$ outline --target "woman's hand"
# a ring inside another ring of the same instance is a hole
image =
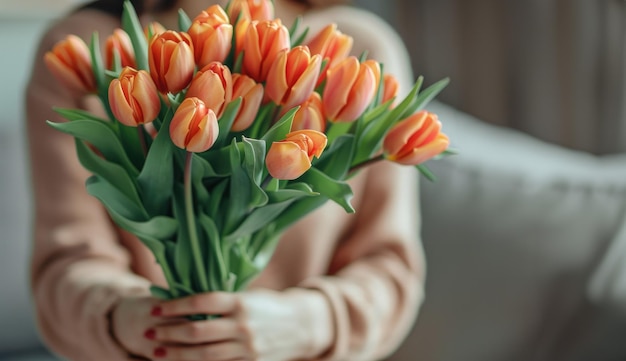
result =
[[[150,327],[141,332],[152,339],[152,343],[141,342],[140,355],[146,355],[157,360],[162,359],[172,361],[190,361],[237,360],[241,359],[250,360],[277,361],[311,358],[321,355],[329,346],[332,338],[332,323],[327,300],[317,291],[301,290],[281,292],[261,290],[238,293],[217,292],[202,294],[156,304],[149,313],[155,322],[151,325],[143,320],[139,324]],[[198,321],[180,321],[182,317],[199,314],[219,316],[210,320]],[[138,325],[130,325],[136,334]],[[141,307],[141,311],[145,315],[145,309]]]
[[[143,297],[131,297],[123,298],[116,306],[113,310],[111,317],[111,328],[116,341],[128,352],[133,355],[152,358],[154,349],[159,346],[155,341],[150,339],[150,335],[144,333],[163,321],[152,316],[151,313],[154,307],[159,301],[149,296]]]

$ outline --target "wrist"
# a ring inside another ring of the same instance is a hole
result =
[[[296,322],[301,330],[304,330],[301,347],[302,353],[300,357],[304,359],[316,359],[330,349],[334,335],[333,319],[330,305],[327,299],[320,291],[308,289],[298,289],[294,288],[285,291],[285,296],[289,299],[294,311],[294,315],[297,315]]]

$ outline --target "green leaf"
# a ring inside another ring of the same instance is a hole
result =
[[[147,220],[138,219],[136,216],[140,212],[125,196],[103,179],[97,176],[91,176],[87,182],[87,189],[90,194],[98,199],[107,209],[118,226],[136,235],[158,240],[167,240],[172,238],[176,233],[179,227],[178,221],[174,218],[163,216],[157,216]]]
[[[110,127],[113,131],[113,123],[108,120],[102,119],[87,111],[81,109],[77,109],[65,108],[54,107],[53,110],[60,115],[66,119],[70,121],[81,120],[91,120],[103,123],[104,125]]]
[[[179,30],[183,32],[187,32],[190,27],[192,23],[191,19],[189,17],[186,12],[182,9],[178,9],[178,22]]]
[[[276,110],[277,106],[273,102],[269,102],[269,103],[261,106],[256,116],[254,121],[250,127],[243,132],[243,135],[250,138],[259,139],[268,129],[272,119],[269,119]]]
[[[244,153],[244,165],[249,176],[255,184],[259,185],[261,182],[264,175],[265,166],[264,168],[266,149],[266,145],[265,141],[261,140],[243,137]]]
[[[345,182],[335,180],[329,177],[321,171],[313,167],[312,167],[299,178],[300,181],[308,183],[314,191],[329,198],[341,206],[349,213],[354,213],[355,211],[350,202],[353,195],[351,187]]]
[[[227,210],[227,220],[225,229],[228,233],[235,228],[244,218],[249,211],[256,207],[262,206],[267,203],[267,196],[261,187],[254,183],[242,166],[241,154],[239,149],[236,145],[235,139],[231,145],[229,157],[231,165],[231,172],[229,198],[229,204]],[[246,154],[244,149],[244,158]]]
[[[138,193],[136,185],[132,178],[128,174],[125,169],[117,164],[108,161],[97,155],[79,139],[75,139],[76,147],[78,158],[83,167],[92,173],[99,176],[104,179],[128,198],[142,213],[143,218],[147,219],[148,215],[144,208]]]
[[[174,208],[173,206],[174,217],[183,225],[178,229],[174,252],[173,263],[175,271],[178,276],[178,281],[187,287],[192,288],[192,269],[193,261],[192,247],[190,241],[190,237],[187,226],[187,216],[185,211],[184,196],[184,190],[180,189],[173,198]]]
[[[90,119],[84,119],[61,123],[47,122],[49,125],[58,130],[71,135],[84,141],[91,144],[99,150],[106,159],[122,166],[133,177],[138,174],[137,170],[128,157],[123,146],[113,130],[102,122]]]
[[[289,182],[286,188],[273,190],[267,192],[269,199],[269,203],[278,203],[304,197],[317,196],[320,194],[313,191],[309,185],[305,183],[299,182]]]
[[[155,139],[149,151],[143,168],[137,179],[140,187],[140,192],[146,208],[150,215],[163,214],[167,214],[168,210],[168,206],[172,196],[174,180],[173,161],[173,145],[170,140],[169,127],[170,120],[166,119]]]
[[[148,218],[144,210],[138,206],[119,190],[108,182],[99,176],[91,176],[87,182],[87,189],[89,193],[98,199],[108,209],[116,213],[125,220],[144,221],[148,219]]]
[[[116,126],[118,130],[117,132],[120,136],[120,139],[131,161],[137,169],[141,169],[145,160],[145,152],[142,147],[142,143],[147,141],[145,133],[141,124],[139,127],[129,127],[117,121]],[[140,136],[144,138],[140,140]]]
[[[409,116],[418,111],[421,110],[443,90],[449,83],[449,78],[445,78],[441,80],[430,86],[418,95],[414,102],[412,106],[405,110],[405,111],[400,117],[400,119],[404,119]]]
[[[229,134],[242,102],[242,98],[238,97],[227,105],[222,115],[219,120],[218,124],[219,128],[219,133],[218,137],[213,146],[213,147],[220,148],[229,142]]]
[[[351,133],[350,132],[353,127],[353,123],[343,122],[333,123],[329,124],[327,132],[328,144],[332,145],[338,137]]]
[[[450,156],[458,155],[459,153],[458,149],[448,148],[441,153],[434,157],[433,160],[436,160],[444,158]]]
[[[156,298],[162,300],[170,300],[174,298],[170,292],[170,291],[164,288],[155,285],[151,285],[150,288],[151,295]]]
[[[400,120],[402,115],[409,109],[418,95],[420,89],[423,82],[423,78],[419,76],[418,80],[411,91],[401,103],[390,112],[386,112],[383,116],[377,117],[364,124],[362,131],[358,134],[357,147],[354,159],[352,165],[358,164],[371,157],[374,153],[378,151],[386,133],[396,122]]]
[[[165,249],[164,240],[171,238],[177,230],[178,224],[174,219],[167,217],[156,217],[145,222],[138,222],[133,220],[134,212],[132,203],[126,199],[124,195],[105,181],[97,176],[92,176],[87,181],[86,185],[88,193],[100,200],[107,210],[113,221],[121,228],[137,236],[142,242],[153,254],[158,264],[160,265],[164,275],[170,287],[175,284],[175,279],[167,260]],[[171,290],[172,296],[177,297],[177,290]]]
[[[287,112],[277,123],[273,125],[261,139],[265,141],[268,150],[273,142],[278,141],[284,140],[286,136],[290,131],[292,126],[293,118],[295,114],[299,107],[294,107]]]
[[[148,48],[146,39],[140,22],[136,12],[130,0],[125,0],[123,5],[122,22],[122,28],[129,34],[134,51],[137,65],[139,70],[149,70],[148,59]]]
[[[277,230],[273,222],[266,227],[262,229],[253,236],[250,245],[249,253],[256,267],[261,270],[265,269],[271,259],[282,233]]]
[[[248,236],[262,228],[271,222],[287,208],[296,198],[293,198],[282,202],[271,204],[258,208],[253,211],[247,216],[236,230],[224,238],[226,242],[233,242],[237,239],[246,236]],[[304,196],[304,192],[300,192],[297,196]]]
[[[275,219],[275,231],[278,233],[282,232],[297,221],[321,206],[328,201],[328,197],[321,195],[313,197],[302,198],[294,203],[278,217]]]
[[[308,27],[303,30],[299,35],[296,34],[298,31],[302,22],[302,16],[298,16],[289,30],[289,37],[291,40],[291,47],[293,48],[301,44],[309,33],[309,29]]]
[[[253,261],[242,244],[238,243],[230,250],[231,254],[230,256],[231,262],[230,269],[232,273],[236,275],[236,279],[231,291],[238,291],[244,289],[251,280],[260,273],[261,269],[255,265]]]
[[[221,206],[224,195],[226,195],[226,190],[229,184],[228,179],[225,179],[215,184],[211,189],[211,192],[208,204],[205,206],[205,210],[209,217],[215,220],[216,224],[221,224],[220,220],[218,217],[223,215],[223,210]]]
[[[435,182],[437,179],[433,172],[425,165],[423,164],[419,164],[421,165],[416,165],[416,167],[421,174],[428,180],[432,182]]]
[[[233,228],[238,224],[245,214],[248,201],[250,197],[250,183],[247,176],[241,167],[241,159],[239,150],[236,145],[236,141],[234,138],[229,149],[229,156],[231,171],[229,190],[229,203],[226,212],[226,221],[225,230],[228,231]]]
[[[102,61],[102,57],[101,53],[98,32],[92,33],[91,41],[89,45],[90,55],[92,63],[92,71],[95,78],[99,96],[101,97],[105,96],[106,97],[102,100],[106,100],[106,106],[108,106],[108,82],[106,82],[105,72],[105,68]]]
[[[197,216],[201,227],[205,232],[205,234],[209,247],[207,254],[207,266],[210,287],[214,290],[224,290],[223,286],[227,280],[228,276],[227,266],[224,259],[224,252],[223,247],[226,245],[221,240],[218,228],[213,220],[205,214],[201,213]]]
[[[313,163],[315,167],[323,171],[328,177],[335,179],[344,179],[348,172],[353,161],[354,153],[354,145],[355,139],[354,135],[348,134],[341,136],[335,140],[328,149],[324,151],[321,158],[317,162]]]

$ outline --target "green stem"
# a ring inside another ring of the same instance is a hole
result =
[[[184,174],[184,189],[185,207],[188,231],[190,239],[191,250],[193,255],[193,259],[196,270],[202,291],[207,291],[209,290],[205,268],[202,259],[202,255],[198,238],[193,205],[191,180],[192,170],[192,152],[187,152],[186,156]]]
[[[147,150],[147,145],[145,137],[145,129],[143,125],[138,125],[140,126],[137,126],[138,137],[140,144],[144,157],[147,156],[148,148]]]
[[[361,169],[374,163],[384,160],[384,156],[382,154],[378,156],[367,160],[360,163],[350,168],[349,173],[350,177],[352,175]]]

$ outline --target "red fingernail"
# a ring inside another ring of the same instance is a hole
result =
[[[146,338],[150,340],[154,340],[156,337],[156,333],[154,329],[148,329],[144,334],[145,338]]]
[[[159,306],[154,306],[151,311],[151,315],[154,316],[160,316],[162,313],[162,308]]]
[[[167,352],[165,348],[159,347],[154,350],[154,356],[157,357],[161,358],[166,356]]]

